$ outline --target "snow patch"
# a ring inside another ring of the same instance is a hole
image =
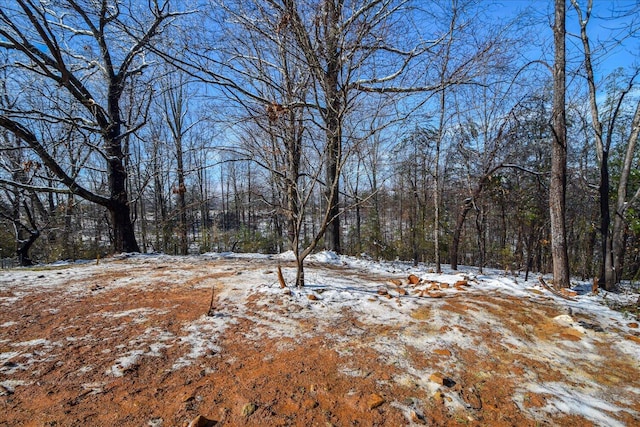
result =
[[[117,377],[122,377],[129,370],[137,366],[143,356],[152,357],[158,357],[162,356],[162,350],[172,346],[166,343],[175,339],[174,335],[168,332],[158,328],[147,328],[141,335],[128,342],[129,347],[138,347],[129,351],[115,361],[113,365],[105,371],[105,375]],[[125,349],[126,345],[117,345],[116,349]],[[107,354],[111,353],[111,349],[106,349],[101,352]]]
[[[188,334],[179,338],[179,341],[190,346],[190,350],[188,354],[177,359],[173,365],[171,370],[177,370],[189,366],[197,359],[204,356],[208,353],[212,354],[220,351],[220,347],[215,343],[217,338],[228,327],[229,319],[221,318],[213,316],[204,316],[184,328]]]
[[[23,386],[32,384],[21,380],[5,380],[0,382],[0,396],[3,396],[15,393],[15,388],[18,386]]]
[[[47,346],[51,344],[48,340],[44,339],[35,339],[28,341],[15,343],[11,346],[22,347],[45,346]]]
[[[140,357],[144,355],[144,351],[140,350],[134,350],[129,352],[125,355],[117,359],[114,365],[113,365],[104,373],[107,375],[116,377],[120,377],[124,376],[125,372],[129,370],[138,365]]]
[[[611,427],[625,427],[625,425],[607,414],[607,412],[615,413],[622,411],[619,407],[598,398],[592,393],[589,394],[583,393],[574,387],[569,388],[567,384],[559,383],[547,383],[543,384],[527,384],[526,389],[531,392],[541,394],[548,394],[555,397],[547,399],[547,405],[538,410],[552,414],[563,413],[568,413],[582,416],[592,421],[597,425],[605,425]]]
[[[341,257],[336,254],[335,252],[331,251],[323,251],[309,256],[309,260],[327,264],[332,264],[336,265],[343,264]]]
[[[0,353],[0,366],[4,366],[8,361],[15,357],[16,357],[22,353],[13,351],[11,352],[6,352]]]

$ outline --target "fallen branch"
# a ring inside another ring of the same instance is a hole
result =
[[[574,299],[573,298],[566,295],[554,288],[553,288],[546,283],[542,276],[538,276],[539,281],[544,288],[551,292],[555,295],[564,299],[572,301]]]

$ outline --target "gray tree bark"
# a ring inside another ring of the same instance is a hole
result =
[[[553,135],[551,151],[551,175],[549,193],[549,202],[551,229],[551,247],[553,266],[554,286],[559,287],[570,287],[570,276],[567,246],[566,217],[567,146],[566,113],[565,99],[566,95],[566,50],[565,45],[566,27],[565,23],[566,15],[565,0],[555,0],[555,20],[553,29],[555,52],[553,71],[553,92],[552,123]]]

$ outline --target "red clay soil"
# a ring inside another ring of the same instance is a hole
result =
[[[203,318],[209,308],[211,289],[196,284],[213,280],[221,287],[234,286],[248,269],[276,269],[272,262],[212,261],[191,266],[181,265],[180,270],[190,269],[188,280],[176,278],[181,274],[170,264],[129,263],[120,260],[121,269],[94,273],[88,278],[69,277],[69,286],[82,284],[84,291],[70,293],[65,286],[27,288],[23,282],[5,286],[0,296],[12,304],[0,306],[0,354],[6,354],[0,373],[0,426],[186,426],[190,423],[201,426],[395,426],[408,425],[535,426],[544,425],[583,426],[595,425],[580,415],[555,413],[536,418],[513,401],[520,376],[525,375],[544,381],[570,381],[566,372],[555,371],[536,360],[510,351],[509,345],[489,327],[482,331],[468,331],[494,351],[482,356],[472,350],[454,346],[427,353],[408,346],[403,357],[415,370],[435,373],[424,381],[437,384],[433,387],[401,378],[407,368],[386,359],[366,344],[383,335],[392,338],[406,332],[401,325],[365,324],[347,311],[330,324],[310,316],[298,322],[299,335],[271,337],[261,329],[259,310],[283,311],[286,300],[265,306],[258,295],[247,299],[243,308],[215,306],[213,321],[229,323],[223,333],[184,364],[192,345],[181,338],[189,324]],[[494,311],[517,336],[558,341],[566,331],[545,320],[562,313],[559,308],[515,298],[497,298],[460,292],[461,297],[448,300],[445,308],[454,314],[473,316],[474,309]],[[598,350],[610,369],[588,363],[575,369],[612,387],[613,393],[622,382],[640,387],[640,367],[603,344]],[[446,333],[447,329],[464,325],[434,325],[427,306],[411,316],[425,334]],[[626,410],[612,415],[625,425],[638,425],[639,403],[632,399],[620,404]],[[543,408],[552,395],[530,392],[524,396],[523,408]],[[150,286],[113,287],[114,281],[129,277],[146,277]],[[66,271],[54,269],[25,273],[25,280],[47,280]],[[133,362],[114,363],[124,355],[133,355]],[[347,330],[361,332],[353,338],[342,336]],[[458,409],[451,410],[453,400],[462,402]],[[451,372],[439,373],[445,362]],[[215,263],[218,273],[210,272]]]

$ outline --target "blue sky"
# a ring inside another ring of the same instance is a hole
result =
[[[634,0],[593,0],[593,13],[588,25],[588,32],[591,42],[595,61],[596,71],[601,77],[620,67],[627,68],[640,65],[640,35],[637,30],[640,23],[640,10],[639,3]],[[498,6],[494,13],[498,19],[512,19],[519,13],[526,13],[530,16],[538,31],[541,41],[545,39],[550,42],[552,34],[551,27],[553,20],[554,0],[503,0],[498,2]],[[574,66],[578,66],[582,58],[582,49],[581,42],[577,37],[580,31],[577,15],[570,1],[567,0],[567,41],[568,57],[573,60]],[[535,43],[530,55],[545,56],[540,49],[535,49]],[[632,11],[635,7],[635,13],[619,16],[621,11]],[[583,0],[577,0],[584,10],[587,2]],[[636,34],[630,37],[629,30],[636,27]],[[620,40],[620,44],[615,43]]]

